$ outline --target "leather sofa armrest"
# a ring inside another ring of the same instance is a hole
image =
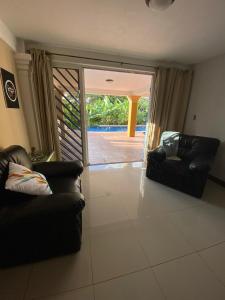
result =
[[[69,162],[63,161],[47,162],[37,163],[33,164],[33,170],[39,172],[43,174],[47,177],[67,176],[71,176],[75,178],[75,179],[79,176],[80,176],[83,171],[83,165],[80,161],[76,160],[78,161],[67,161]]]
[[[85,206],[84,196],[80,193],[78,192],[74,192],[76,193],[63,193],[55,194],[44,196],[38,196],[41,197],[46,197],[45,202],[47,203],[49,199],[50,204],[51,202],[53,206],[52,209],[49,204],[49,211],[53,211],[57,212],[62,213],[63,210],[68,211],[71,206],[70,211],[72,211],[76,214],[80,213],[83,209]],[[43,199],[42,202],[43,204]]]
[[[149,150],[148,156],[148,160],[154,160],[160,162],[164,161],[166,158],[166,153],[164,149],[164,147],[160,146],[155,149],[150,151]]]
[[[189,165],[189,169],[192,171],[207,172],[211,169],[211,165],[213,161],[213,159],[209,157],[199,156],[198,156],[191,161]]]

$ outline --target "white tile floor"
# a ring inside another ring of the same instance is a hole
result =
[[[85,170],[82,181],[83,189],[86,199],[86,207],[83,215],[84,229],[82,250],[78,253],[33,264],[5,270],[0,270],[0,300],[29,300],[33,299],[48,300],[148,300],[168,299],[175,300],[214,300],[225,299],[225,189],[209,181],[202,200],[197,199],[164,186],[145,178],[145,170],[140,163],[97,166]]]

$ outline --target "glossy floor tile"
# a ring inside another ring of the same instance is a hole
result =
[[[123,299],[135,300],[139,299],[144,300],[154,299],[155,300],[160,300],[164,299],[163,295],[154,276],[152,271],[150,269],[137,272],[121,277],[112,280],[96,285],[94,289],[95,293],[95,300],[125,300]]]
[[[90,287],[82,288],[67,292],[65,292],[57,294],[50,296],[38,298],[38,299],[43,300],[94,300],[94,293],[93,288],[91,285]]]
[[[208,268],[204,262],[197,254],[194,254],[163,264],[153,268],[159,283],[165,295],[167,300],[214,300],[220,300],[225,299],[225,287],[217,280],[212,272]]]
[[[93,279],[95,283],[110,279],[119,276],[127,274],[131,272],[140,270],[149,266],[148,262],[144,253],[141,247],[138,242],[134,229],[130,223],[131,222],[122,222],[115,225],[110,225],[91,229],[91,250],[93,273]]]
[[[133,163],[131,164],[118,164],[93,166],[85,169],[82,179],[82,191],[85,195],[86,205],[83,214],[83,244],[79,253],[51,259],[30,265],[4,270],[0,270],[0,300],[29,300],[33,299],[50,300],[107,300],[116,299],[121,300],[144,299],[199,300],[216,300],[225,299],[225,189],[210,181],[208,182],[202,199],[195,198],[152,181],[145,177],[145,169],[143,163]]]
[[[90,227],[104,226],[105,225],[109,224],[118,223],[128,219],[128,217],[126,209],[124,205],[122,197],[116,195],[112,195],[110,196],[104,196],[93,199],[91,198],[87,205],[88,205],[89,217],[89,221]]]
[[[225,209],[221,207],[216,206],[211,203],[204,202],[202,206],[197,206],[174,213],[170,213],[170,219],[180,231],[182,231],[185,237],[193,246],[197,250],[203,249],[221,242],[225,240]]]
[[[86,198],[94,198],[103,196],[118,195],[131,195],[134,193],[139,196],[139,192],[142,168],[141,169],[142,163],[133,163],[133,168],[128,164],[112,164],[110,169],[107,165],[89,167],[90,171],[86,170],[84,176],[82,177],[83,183],[83,191]],[[127,172],[128,169],[129,175]]]
[[[23,300],[24,298],[24,293],[17,292],[15,293],[16,292],[12,293],[14,292],[10,293],[11,292],[7,293],[1,293],[0,291],[0,299],[3,300]]]
[[[188,254],[194,252],[194,248],[187,242],[183,236],[171,222],[165,217],[159,217],[153,218],[149,217],[135,222],[135,226],[137,231],[137,235],[144,251],[149,261],[151,266],[153,266],[169,260],[183,256]]]
[[[199,252],[200,255],[205,261],[211,270],[215,273],[219,280],[225,284],[225,243],[221,243],[221,244],[215,246]]]
[[[27,293],[26,295],[26,299],[30,299],[48,295],[54,294],[65,291],[87,286],[92,283],[92,278],[91,261],[89,249],[89,244],[85,237],[82,247],[81,251],[75,254],[65,256],[57,258],[49,259],[49,260],[33,264],[32,269],[30,276]]]
[[[27,287],[28,281],[30,274],[31,268],[30,264],[26,266],[21,266],[5,269],[0,269],[0,299],[3,300],[19,300],[23,299],[25,291]]]

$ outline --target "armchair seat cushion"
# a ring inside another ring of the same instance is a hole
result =
[[[186,163],[182,161],[171,159],[166,159],[161,165],[161,171],[165,173],[169,176],[173,176],[173,177],[177,175],[178,176],[187,176],[191,175],[191,173],[188,167],[189,165]]]
[[[67,193],[45,196],[37,196],[14,205],[5,206],[0,209],[0,236],[1,240],[0,255],[0,267],[6,267],[24,263],[28,263],[42,259],[74,252],[79,250],[81,245],[82,221],[81,212],[85,204],[83,198],[80,193]]]

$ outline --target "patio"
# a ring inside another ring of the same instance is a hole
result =
[[[141,97],[148,97],[149,99],[152,76],[148,74],[141,74],[126,72],[121,72],[105,70],[89,69],[84,69],[85,87],[85,91],[86,95],[99,95],[120,96],[127,97],[129,104],[129,108],[127,126],[127,131],[112,131],[108,132],[90,131],[88,133],[88,148],[89,164],[102,164],[122,162],[130,162],[143,161],[144,155],[144,140],[145,136],[144,132],[138,131],[136,127],[137,123],[138,103]],[[111,120],[112,123],[107,123],[106,114],[110,119],[114,115],[115,111],[112,111],[112,115],[109,114],[111,107],[104,107],[100,109],[103,110],[106,123],[99,123],[104,125],[112,124],[116,125],[118,124],[115,120]],[[93,110],[92,109],[92,114],[98,118],[100,113],[97,109],[94,115]],[[121,124],[125,124],[123,121]]]
[[[89,162],[91,164],[100,164],[122,162],[126,162],[143,161],[144,149],[144,136],[145,138],[144,132],[136,132],[136,137],[128,137],[127,132],[88,132],[88,136]]]

